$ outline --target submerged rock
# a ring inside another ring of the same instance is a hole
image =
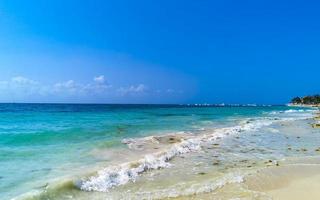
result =
[[[312,127],[315,128],[320,128],[320,123],[316,123],[318,124],[312,124]]]
[[[272,163],[274,161],[271,160],[269,160],[265,162],[263,163]]]
[[[303,152],[309,151],[305,148],[302,148],[301,151],[305,151]]]
[[[214,161],[213,161],[212,165],[219,165],[220,163],[220,161],[218,160]]]

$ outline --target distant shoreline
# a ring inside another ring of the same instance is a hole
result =
[[[320,106],[320,104],[296,104],[290,103],[286,105],[289,105],[287,106],[296,107],[310,107],[319,108]]]

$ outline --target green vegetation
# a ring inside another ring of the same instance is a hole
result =
[[[320,104],[320,95],[310,95],[312,96],[296,97],[291,100],[292,105],[293,104],[301,104],[312,105],[316,105]]]

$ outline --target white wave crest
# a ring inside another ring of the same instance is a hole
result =
[[[126,193],[124,198],[135,199],[147,199],[151,197],[153,198],[151,199],[159,199],[174,198],[186,196],[195,195],[203,193],[207,193],[212,192],[223,187],[228,184],[233,184],[240,183],[244,182],[244,178],[246,174],[236,173],[229,173],[215,180],[210,179],[204,182],[196,183],[194,183],[188,186],[187,188],[185,184],[183,184],[179,183],[175,185],[168,188],[155,190],[156,191],[146,192],[140,192],[136,194],[130,194]]]
[[[305,112],[307,111],[302,109],[296,110],[291,109],[289,110],[283,111],[286,113],[296,113]]]
[[[260,119],[249,119],[236,126],[224,128],[216,129],[210,133],[203,134],[186,139],[181,139],[181,142],[173,144],[169,149],[158,153],[144,155],[144,158],[134,162],[129,162],[119,165],[105,168],[97,172],[97,175],[84,179],[75,184],[82,190],[87,191],[94,191],[107,192],[111,188],[128,183],[130,181],[134,182],[139,175],[146,171],[170,167],[171,165],[169,162],[173,157],[192,152],[201,150],[201,145],[207,142],[215,141],[216,139],[224,137],[228,135],[238,134],[245,131],[256,131],[263,127],[271,125],[276,121],[289,121],[301,118],[284,118],[280,119],[276,118],[264,118]],[[130,146],[132,144],[132,140],[123,140]],[[154,138],[150,137],[153,142]],[[147,140],[150,140],[149,136]]]
[[[105,192],[109,189],[113,187],[125,184],[130,181],[134,181],[140,174],[148,170],[170,167],[171,165],[168,161],[174,157],[178,155],[198,150],[200,149],[200,141],[196,139],[191,139],[180,142],[182,143],[173,145],[168,151],[162,152],[155,154],[147,154],[144,158],[134,162],[125,163],[118,166],[109,167],[99,171],[97,175],[91,177],[87,180],[82,180],[77,184],[81,190],[88,191],[96,191]]]

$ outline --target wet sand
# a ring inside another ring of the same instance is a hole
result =
[[[289,184],[284,187],[277,189],[266,192],[275,200],[300,200],[304,199],[311,200],[316,200],[320,199],[320,171],[319,174],[309,177],[302,178],[294,180],[292,180]]]
[[[198,134],[192,134],[185,132],[140,138],[123,139],[123,149],[92,151],[92,155],[108,160],[110,167],[101,168],[94,173],[73,178],[77,182],[60,188],[54,187],[50,188],[40,195],[31,199],[65,199],[70,198],[82,200],[87,199],[99,200],[104,199],[190,199],[237,200],[263,200],[278,199],[282,200],[307,199],[320,199],[320,193],[318,189],[320,185],[320,146],[318,142],[320,137],[319,129],[315,129],[310,126],[314,121],[311,114],[305,116],[303,111],[294,112],[282,113],[286,118],[280,119],[273,117],[241,120],[234,126],[229,126],[225,128],[207,128]],[[286,113],[290,113],[289,118]]]
[[[272,199],[277,200],[302,200],[300,199],[316,200],[320,198],[320,170],[319,157],[301,159],[294,161],[292,160],[282,166],[266,168],[258,171],[258,172],[247,177],[245,183],[248,187],[248,189],[264,193]]]

